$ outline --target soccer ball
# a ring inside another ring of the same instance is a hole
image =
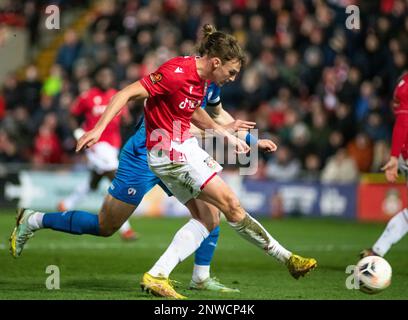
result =
[[[377,293],[384,290],[391,284],[392,270],[390,265],[384,258],[377,256],[367,256],[359,261],[356,266],[357,278],[359,285],[359,289],[363,292],[370,294]]]

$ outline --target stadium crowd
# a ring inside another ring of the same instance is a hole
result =
[[[56,60],[47,77],[40,79],[36,65],[29,65],[22,80],[14,73],[8,74],[0,89],[0,162],[31,162],[36,165],[62,163],[76,163],[80,157],[74,153],[75,141],[73,135],[74,123],[69,120],[69,107],[77,96],[91,87],[95,70],[103,66],[111,67],[116,77],[117,87],[121,88],[155,70],[157,66],[174,56],[194,54],[200,28],[205,23],[214,24],[219,29],[233,34],[247,52],[248,62],[236,82],[223,86],[221,94],[223,106],[237,118],[256,121],[260,137],[272,138],[279,146],[278,151],[271,155],[262,155],[257,178],[271,178],[280,182],[298,179],[344,182],[355,181],[361,172],[378,172],[389,156],[389,143],[393,125],[392,94],[398,78],[408,66],[408,2],[403,0],[364,1],[326,0],[206,0],[128,0],[124,1],[109,1],[101,8],[85,34],[78,34],[73,30],[65,30],[64,43],[59,49]],[[358,4],[360,11],[360,29],[347,30],[345,5]],[[22,17],[29,18],[24,12],[30,2],[38,11],[42,8],[36,1],[10,1],[8,8],[2,7],[3,12],[21,10]],[[142,113],[142,105],[130,103],[129,107],[135,121]],[[123,126],[124,140],[132,132],[132,125],[128,123]],[[33,31],[33,22],[27,21],[26,27]],[[42,37],[36,33],[32,37]]]

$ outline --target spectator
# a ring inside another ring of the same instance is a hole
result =
[[[6,77],[4,82],[3,93],[6,109],[11,110],[9,109],[14,109],[21,101],[21,97],[18,88],[18,83],[16,75],[12,73],[9,73]]]
[[[342,133],[339,131],[335,130],[330,133],[329,137],[328,144],[325,149],[321,150],[319,155],[321,156],[324,162],[326,162],[328,158],[334,155],[338,149],[343,148],[345,144],[344,137]]]
[[[366,121],[364,125],[364,130],[370,138],[371,139],[375,142],[380,141],[378,140],[389,141],[390,129],[386,127],[381,116],[378,112],[371,112],[368,116]]]
[[[298,159],[293,158],[291,150],[286,145],[281,145],[276,152],[275,156],[267,163],[266,174],[267,177],[273,180],[282,182],[289,181],[293,180],[299,177],[301,170],[301,165]]]
[[[6,111],[6,107],[5,100],[3,96],[0,91],[0,121],[5,117]]]
[[[75,60],[79,57],[80,53],[81,46],[81,42],[79,41],[77,33],[74,30],[70,29],[65,32],[64,39],[64,43],[59,50],[57,56],[56,63],[62,66],[63,69],[69,74],[71,74],[72,70]]]
[[[42,91],[46,96],[54,96],[58,94],[61,91],[62,87],[62,70],[60,66],[58,65],[53,65],[51,68],[49,76],[45,79]]]
[[[301,175],[301,179],[302,181],[311,182],[317,182],[320,180],[321,160],[317,154],[315,153],[310,153],[306,156]]]
[[[21,96],[21,101],[27,108],[30,113],[34,112],[37,107],[38,107],[40,100],[41,93],[42,83],[39,79],[38,71],[36,66],[31,65],[26,68],[26,76],[25,80],[20,83],[19,89],[19,93]]]
[[[374,154],[373,144],[371,140],[365,132],[359,132],[356,136],[347,146],[347,150],[349,155],[355,162],[360,173],[369,172],[371,168],[373,160],[373,152]]]
[[[363,120],[369,112],[370,110],[370,104],[374,95],[374,88],[372,83],[368,81],[364,81],[361,86],[360,89],[360,95],[356,103],[355,115],[358,122],[362,122]]]
[[[60,141],[55,131],[55,127],[49,124],[44,122],[40,127],[39,131],[34,140],[34,146],[33,159],[35,164],[39,165],[48,164],[52,164],[61,163],[63,158],[63,154]]]
[[[17,146],[16,144],[4,130],[0,129],[0,163],[20,162],[21,160],[19,157],[17,150]]]
[[[336,154],[329,159],[322,172],[321,179],[321,183],[332,183],[337,184],[350,183],[355,182],[358,178],[358,169],[353,159],[349,157],[345,148],[341,148],[337,150]]]
[[[352,113],[350,105],[342,103],[340,103],[336,109],[335,113],[335,117],[333,122],[332,128],[342,133],[344,138],[344,142],[347,143],[355,136],[356,128],[356,121]]]
[[[315,150],[322,150],[326,148],[328,144],[328,139],[331,131],[329,127],[327,121],[327,116],[323,111],[313,112],[312,118],[311,129],[311,144]]]

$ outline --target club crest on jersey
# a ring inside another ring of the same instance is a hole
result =
[[[157,72],[159,73],[154,73],[150,74],[150,78],[153,84],[155,84],[161,81],[162,79],[162,73],[161,73]]]
[[[102,115],[105,110],[107,106],[108,105],[94,105],[92,109],[92,113],[94,116],[98,116]]]
[[[210,169],[211,169],[215,170],[217,166],[217,162],[210,156],[208,157],[204,160],[204,161]]]

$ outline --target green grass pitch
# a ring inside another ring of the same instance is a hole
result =
[[[194,259],[191,257],[179,265],[172,274],[172,278],[181,282],[177,291],[191,299],[379,299],[408,299],[408,236],[393,247],[387,258],[393,268],[393,277],[391,286],[386,290],[376,295],[368,295],[356,290],[346,289],[345,282],[349,275],[345,273],[346,266],[357,263],[357,255],[360,249],[370,246],[381,233],[386,224],[361,224],[355,222],[325,219],[309,219],[293,218],[280,220],[261,219],[261,221],[274,237],[289,249],[302,255],[315,257],[318,261],[318,268],[305,278],[296,281],[290,276],[285,267],[266,255],[260,250],[239,237],[224,221],[221,226],[221,235],[211,269],[213,274],[227,285],[241,289],[241,293],[225,294],[188,290]],[[39,231],[29,242],[20,259],[13,259],[8,252],[8,237],[15,223],[14,214],[11,210],[1,210],[0,218],[0,299],[156,299],[141,292],[139,285],[142,274],[151,267],[168,245],[177,229],[186,222],[187,218],[132,218],[131,223],[141,235],[141,239],[131,243],[123,243],[117,234],[107,239],[89,236],[76,236],[48,230]],[[60,270],[60,290],[48,290],[45,285],[48,275],[45,268],[50,265],[57,265]]]

